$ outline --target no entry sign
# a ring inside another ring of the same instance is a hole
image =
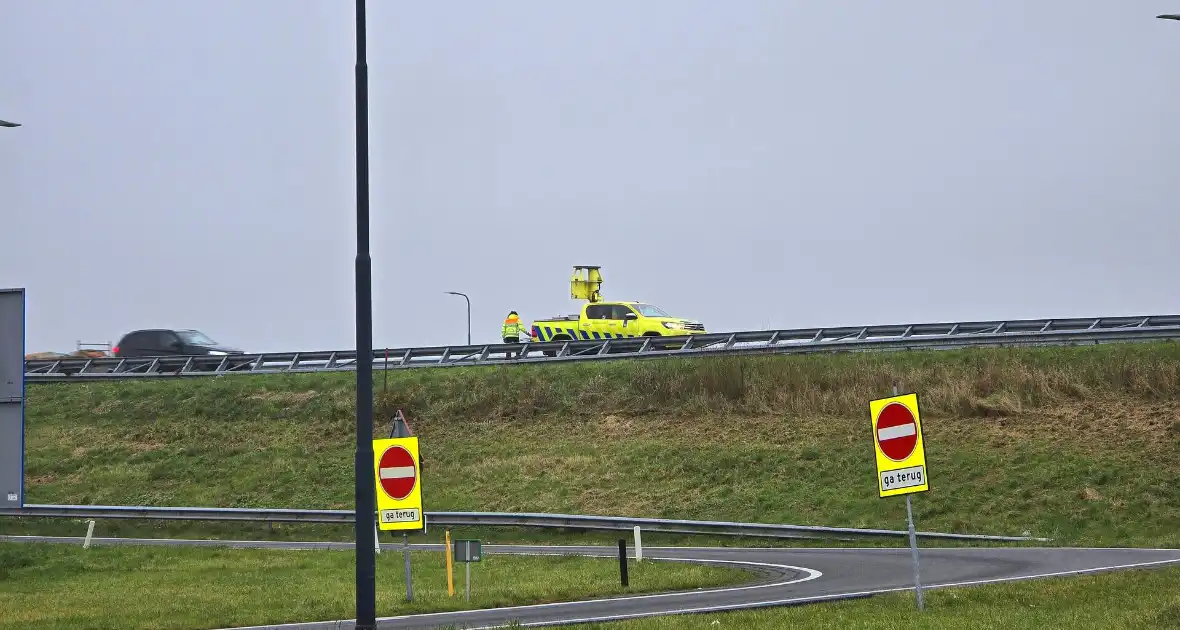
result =
[[[378,527],[382,530],[419,530],[425,528],[421,491],[421,470],[418,438],[414,436],[374,440],[374,470],[377,486]]]
[[[903,461],[912,454],[917,443],[917,425],[914,416],[905,405],[898,402],[891,402],[886,405],[877,416],[876,427],[876,438],[880,449],[885,456],[894,461]]]
[[[879,496],[883,497],[922,492],[929,490],[917,394],[908,394],[870,401],[870,411],[879,490]]]
[[[403,500],[408,497],[416,485],[417,477],[417,472],[414,459],[404,447],[395,445],[387,448],[380,458],[378,475],[381,488],[387,495],[396,500]]]

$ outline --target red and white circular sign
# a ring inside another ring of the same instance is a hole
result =
[[[403,500],[410,495],[416,484],[416,469],[412,456],[404,447],[395,445],[386,449],[379,460],[379,478],[382,489],[387,495],[396,500]]]
[[[875,437],[882,453],[892,461],[902,461],[912,455],[917,443],[917,427],[915,419],[908,407],[898,402],[891,402],[884,407],[878,415],[875,425]]]

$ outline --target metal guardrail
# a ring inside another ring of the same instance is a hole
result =
[[[924,349],[951,349],[967,347],[1089,344],[1180,339],[1180,315],[1017,320],[772,330],[656,337],[590,338],[578,341],[429,347],[377,350],[373,354],[374,369],[491,365],[656,357],[667,356],[692,357],[734,354],[795,353]],[[356,370],[356,351],[328,351],[137,358],[62,358],[25,360],[26,382],[71,382],[103,379],[189,377],[223,375],[350,371]]]
[[[908,530],[895,530],[712,521],[533,513],[455,512],[426,512],[427,526],[517,527],[526,528],[630,531],[636,526],[647,532],[776,538],[908,537]],[[53,505],[32,504],[16,509],[0,509],[0,516],[41,518],[187,520],[354,524],[355,512],[347,510],[187,507]],[[1014,542],[1049,540],[1028,536],[1009,536],[931,532],[916,532],[922,538]]]

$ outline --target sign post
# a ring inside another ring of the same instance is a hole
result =
[[[870,412],[873,435],[879,496],[881,498],[904,495],[906,500],[908,530],[913,566],[918,610],[924,610],[924,599],[920,579],[919,560],[912,509],[911,495],[929,490],[927,470],[917,394],[898,395],[894,385],[892,397],[870,401]]]
[[[404,535],[403,554],[404,558],[407,601],[413,601],[413,593],[408,532],[424,530],[425,524],[421,490],[421,473],[418,437],[411,436],[373,440],[374,470],[377,486],[376,497],[379,529],[385,531],[402,531]]]
[[[473,562],[480,562],[482,557],[482,545],[480,540],[464,540],[456,539],[454,542],[454,553],[455,561],[464,563],[465,567],[465,592],[466,601],[470,602],[470,564]]]

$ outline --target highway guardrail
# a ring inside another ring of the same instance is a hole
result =
[[[907,537],[908,530],[897,530],[734,522],[535,513],[458,512],[426,512],[427,526],[513,527],[525,528],[630,531],[636,526],[649,532],[681,534],[777,538]],[[179,507],[60,505],[30,504],[20,508],[0,509],[0,516],[40,518],[186,520],[354,524],[355,512],[346,510],[267,508]],[[1019,542],[1049,540],[1035,537],[932,532],[917,532],[917,536],[928,539]]]
[[[669,357],[695,357],[734,354],[788,354],[930,349],[937,350],[977,347],[1119,343],[1180,339],[1180,315],[1008,320],[749,331],[659,337],[603,338],[537,343],[443,346],[374,350],[372,359],[375,370],[429,367],[447,367]],[[358,353],[350,350],[136,358],[102,357],[66,357],[25,360],[25,382],[76,382],[106,379],[200,377],[236,374],[262,374],[355,371]]]

